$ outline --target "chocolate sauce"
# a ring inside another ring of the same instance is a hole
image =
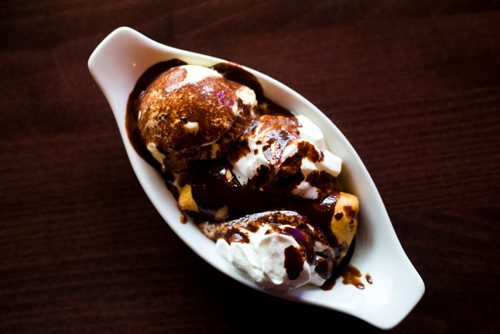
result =
[[[303,269],[304,262],[303,257],[299,249],[293,246],[290,246],[285,249],[285,257],[284,266],[286,270],[289,279],[294,280],[298,278]]]
[[[294,228],[286,227],[283,232],[288,235],[294,238],[299,244],[305,252],[308,263],[313,263],[315,258],[314,245],[314,240],[304,229],[298,228]]]
[[[215,64],[212,68],[216,71],[220,73],[227,79],[244,85],[254,90],[258,100],[262,100],[264,96],[263,90],[257,78],[237,64],[226,62]]]
[[[315,254],[318,255],[315,271],[320,277],[326,280],[327,280],[331,277],[332,269],[332,263],[329,259],[329,254],[325,254],[325,256],[319,256],[322,254]]]
[[[336,280],[343,275],[343,273],[350,261],[354,252],[356,239],[354,239],[351,244],[345,256],[333,269],[331,273],[331,276],[325,281],[321,287],[322,290],[332,290],[335,285]]]
[[[365,288],[364,284],[361,282],[360,278],[362,275],[359,269],[349,264],[344,268],[344,269],[342,273],[343,281],[341,281],[345,284],[350,284],[361,290]]]

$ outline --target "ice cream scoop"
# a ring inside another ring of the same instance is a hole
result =
[[[289,117],[274,115],[262,115],[254,121],[239,139],[237,150],[228,156],[233,166],[232,170],[240,183],[263,191],[287,193],[309,199],[315,199],[323,197],[332,191],[335,183],[335,178],[341,171],[341,159],[326,149],[323,134],[320,129],[305,116]]]
[[[270,211],[247,216],[221,224],[201,224],[200,229],[209,237],[216,242],[217,251],[242,272],[263,287],[281,290],[290,290],[309,283],[320,286],[331,276],[334,265],[334,250],[329,246],[326,236],[318,229],[313,227],[305,217],[293,211]]]
[[[141,135],[147,148],[156,160],[161,164],[164,171],[179,172],[188,167],[191,161],[207,158],[214,158],[220,156],[225,143],[231,141],[241,133],[245,126],[247,121],[252,115],[257,100],[253,90],[241,84],[225,79],[221,74],[214,70],[206,67],[194,65],[184,65],[171,68],[154,80],[140,96],[137,124]]]

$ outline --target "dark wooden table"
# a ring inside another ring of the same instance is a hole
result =
[[[284,333],[307,329],[309,333],[336,333],[343,328],[355,333],[376,333],[380,330],[354,318],[332,311],[282,301],[251,290],[220,274],[191,252],[166,225],[145,196],[129,164],[109,107],[87,70],[87,58],[101,39],[118,26],[128,25],[163,43],[232,60],[267,73],[302,93],[330,117],[354,145],[379,188],[403,247],[426,283],[426,295],[393,333],[499,333],[499,268],[500,166],[500,4],[493,1],[374,1],[370,0],[305,2],[271,1],[206,1],[197,3],[137,1],[38,1],[4,1],[0,2],[0,333],[215,333],[262,332],[263,327]]]

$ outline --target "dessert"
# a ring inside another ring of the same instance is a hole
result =
[[[341,172],[342,161],[327,148],[321,130],[304,115],[296,116],[263,97],[262,89],[255,78],[236,65],[225,63],[218,64],[210,68],[186,64],[178,60],[171,60],[154,66],[141,77],[129,99],[127,122],[130,137],[139,153],[162,171],[168,187],[177,198],[179,207],[199,228],[201,232],[214,241],[217,252],[243,273],[262,287],[287,291],[309,283],[326,288],[336,278],[335,274],[346,262],[353,247],[356,232],[359,203],[356,196],[341,191],[336,178]]]

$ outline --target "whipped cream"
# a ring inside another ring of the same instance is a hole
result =
[[[300,227],[294,224],[286,223],[286,221],[295,222],[302,217],[295,212],[289,211],[276,211],[251,215],[247,218],[233,222],[226,223],[225,230],[219,226],[219,230],[212,234],[217,236],[216,245],[217,252],[244,274],[263,287],[281,290],[287,290],[294,289],[309,283],[320,286],[325,282],[325,273],[319,274],[326,266],[329,277],[333,263],[333,251],[326,241],[318,237],[318,232],[310,225],[302,222]],[[315,268],[320,264],[324,267],[320,270]],[[277,220],[284,222],[277,224]]]

